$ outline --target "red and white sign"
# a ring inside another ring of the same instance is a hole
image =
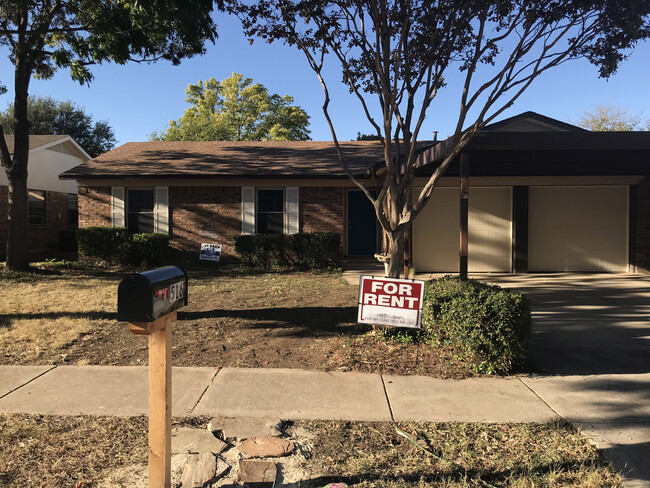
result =
[[[379,325],[416,328],[421,328],[421,321],[424,287],[424,281],[360,276],[358,307],[358,322]]]

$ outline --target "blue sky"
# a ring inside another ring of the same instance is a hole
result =
[[[51,80],[32,80],[30,94],[72,101],[81,106],[96,120],[107,120],[114,129],[118,143],[147,140],[151,131],[165,129],[169,120],[179,118],[188,106],[184,101],[184,91],[188,84],[212,77],[222,81],[236,71],[265,85],[271,93],[288,94],[311,116],[311,135],[313,140],[332,140],[322,110],[323,92],[316,76],[309,68],[302,54],[293,48],[277,43],[270,45],[257,40],[252,47],[242,33],[238,21],[223,14],[218,14],[219,38],[214,45],[209,45],[206,55],[187,60],[177,67],[165,62],[119,66],[108,64],[91,68],[96,79],[88,86],[81,86],[71,80],[67,70],[60,71]],[[600,104],[620,105],[634,113],[642,112],[644,119],[650,119],[650,96],[648,92],[650,73],[650,44],[646,42],[638,47],[610,80],[599,79],[595,68],[585,61],[570,62],[550,71],[535,81],[525,94],[499,118],[503,118],[530,110],[568,122],[577,122],[582,114]],[[340,82],[340,72],[332,62],[326,74],[329,80],[332,100],[330,110],[340,140],[353,140],[359,132],[370,133],[371,129],[357,101]],[[429,139],[434,130],[439,131],[439,137],[445,137],[453,131],[457,110],[457,98],[448,90],[442,92],[424,124],[420,139]],[[10,89],[0,97],[0,108],[4,109],[12,99],[13,68],[4,49],[0,52],[0,81]]]

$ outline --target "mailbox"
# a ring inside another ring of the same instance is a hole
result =
[[[187,274],[181,269],[174,266],[170,266],[139,273],[130,274],[121,281],[118,288],[118,320],[132,323],[139,322],[154,322],[159,318],[177,309],[187,305]]]

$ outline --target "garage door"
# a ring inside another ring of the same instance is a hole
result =
[[[469,224],[468,267],[470,272],[509,272],[511,268],[511,248],[512,236],[511,213],[512,192],[511,187],[470,187],[469,196]],[[437,188],[425,208],[416,219],[413,225],[413,255],[415,268],[419,271],[444,272],[458,272],[459,250],[460,214],[459,188]]]
[[[624,272],[628,270],[628,186],[597,186],[545,187],[530,187],[529,214],[529,246],[528,269],[532,271],[591,271]]]

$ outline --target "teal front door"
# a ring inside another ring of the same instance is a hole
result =
[[[372,255],[377,252],[377,222],[374,207],[362,191],[358,190],[350,190],[348,194],[348,255]]]

